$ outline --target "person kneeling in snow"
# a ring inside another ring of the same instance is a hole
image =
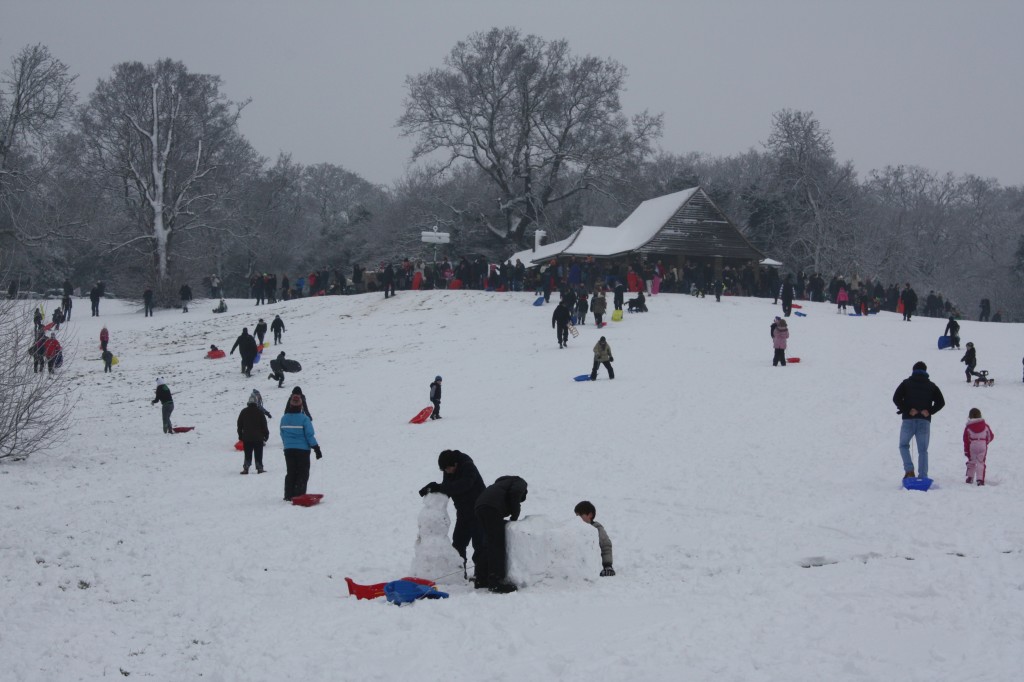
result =
[[[451,498],[456,510],[456,521],[452,539],[452,545],[463,559],[464,573],[467,559],[467,547],[472,540],[474,567],[480,567],[483,559],[485,545],[483,530],[474,512],[474,505],[485,488],[483,480],[471,457],[459,450],[444,450],[439,454],[438,461],[439,469],[444,472],[442,483],[431,482],[419,490],[421,498],[430,493],[441,493]],[[476,570],[474,583],[486,582],[487,573]]]
[[[485,584],[477,583],[476,588],[488,587],[491,592],[500,593],[509,593],[517,590],[515,585],[506,582],[507,570],[505,519],[508,515],[512,521],[518,520],[521,512],[521,504],[526,498],[528,490],[526,481],[518,476],[502,476],[480,494],[475,505],[476,516],[483,530],[487,547],[486,556],[486,572],[487,580]],[[477,563],[477,574],[482,575],[481,566]]]
[[[599,543],[603,569],[600,574],[601,577],[615,576],[615,572],[613,568],[613,560],[612,543],[602,524],[595,521],[596,509],[594,505],[590,502],[585,500],[578,503],[574,509],[574,513],[581,518],[581,520],[597,529],[599,537]]]

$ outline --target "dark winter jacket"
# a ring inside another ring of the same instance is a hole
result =
[[[604,296],[595,295],[591,303],[591,309],[595,315],[604,315],[607,307],[607,302]]]
[[[969,368],[975,367],[977,363],[976,356],[976,349],[973,347],[969,347],[966,351],[964,355],[961,359],[961,362],[965,363]]]
[[[279,316],[275,316],[275,317],[270,326],[271,330],[275,332],[285,332],[285,326],[283,322]]]
[[[166,384],[161,384],[156,388],[155,397],[151,403],[154,404],[158,401],[162,404],[168,403],[172,403],[173,401],[171,392],[169,388]]]
[[[264,322],[259,322],[254,329],[254,333],[257,337],[266,335],[267,330],[267,324]]]
[[[451,474],[445,473],[437,491],[449,496],[454,504],[457,514],[467,513],[472,514],[478,499],[485,489],[484,482],[472,458],[464,453],[456,450],[457,464],[455,472]]]
[[[552,327],[559,326],[565,326],[569,324],[571,315],[569,310],[561,301],[553,311],[552,320]]]
[[[945,329],[944,334],[953,337],[959,336],[960,325],[958,323],[955,319],[951,318],[948,322]]]
[[[245,442],[255,443],[266,442],[269,438],[269,429],[264,410],[254,403],[242,408],[237,420],[237,431],[239,439]]]
[[[188,285],[184,285],[180,288],[179,293],[180,299],[183,301],[189,301],[193,299],[191,289]]]
[[[435,381],[430,384],[430,395],[429,400],[432,402],[440,402],[442,394],[442,387],[441,382]]]
[[[781,290],[781,295],[780,297],[783,303],[787,304],[791,304],[794,298],[794,288],[792,283],[787,279],[783,284]]]
[[[475,508],[488,507],[496,509],[501,517],[510,516],[511,520],[518,520],[521,512],[521,504],[527,497],[527,481],[517,476],[502,476],[497,479],[493,485],[486,487],[476,500]]]
[[[236,340],[229,353],[232,355],[236,348],[238,349],[241,357],[245,359],[254,357],[257,353],[257,341],[247,331],[243,331]]]
[[[941,410],[945,404],[944,398],[939,388],[929,380],[927,371],[922,370],[914,370],[911,376],[904,380],[898,387],[893,396],[893,401],[901,415],[903,420],[914,419],[923,419],[930,421],[932,415]],[[926,410],[930,413],[926,416],[920,413]],[[917,411],[914,415],[909,414],[912,409]]]

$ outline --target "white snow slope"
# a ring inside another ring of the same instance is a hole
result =
[[[561,351],[550,323],[552,306],[534,307],[531,295],[456,291],[307,299],[255,308],[250,301],[229,300],[230,313],[213,316],[210,301],[145,319],[135,304],[103,301],[99,319],[80,301],[67,333],[78,339],[78,354],[64,369],[80,388],[71,439],[61,451],[0,464],[0,678],[14,680],[154,679],[159,680],[1018,680],[1024,660],[1024,470],[1020,325],[963,322],[962,339],[976,342],[980,364],[997,379],[992,389],[967,385],[958,352],[935,349],[945,320],[839,316],[826,304],[805,304],[806,317],[791,317],[790,354],[803,362],[774,369],[768,327],[780,308],[763,299],[651,297],[647,315],[631,315],[599,332],[590,324]],[[370,584],[406,576],[413,554],[423,484],[438,479],[437,454],[450,447],[472,455],[487,483],[504,474],[518,474],[530,483],[523,514],[570,520],[576,501],[590,499],[614,542],[616,577],[572,582],[544,580],[506,596],[450,585],[451,598],[400,607],[348,597],[343,577]],[[948,402],[932,423],[931,492],[903,491],[893,390],[922,358]],[[312,465],[309,491],[326,494],[318,507],[302,508],[282,502],[284,466],[277,426],[290,386],[305,390],[325,457]],[[282,349],[304,366],[281,390],[268,380],[265,359],[246,380],[236,358],[203,360],[209,343],[228,349],[242,328],[277,312],[287,324]],[[239,476],[243,454],[234,451],[236,417],[253,387],[261,388],[273,417],[264,475]],[[970,407],[979,407],[995,432],[986,488],[965,485],[961,435]],[[196,426],[190,435],[162,435],[158,407],[150,405],[156,376],[165,377],[175,396],[174,424]],[[592,346],[603,332],[614,350],[616,379],[576,384],[572,378],[591,369]],[[428,402],[428,385],[436,374],[444,375],[443,420],[416,426],[406,422]],[[105,376],[95,351],[100,324],[107,324],[120,365]]]

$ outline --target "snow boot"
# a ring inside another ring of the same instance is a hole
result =
[[[905,472],[904,479],[911,478],[915,478],[915,473],[912,469],[911,471]]]
[[[490,592],[497,594],[506,594],[516,592],[518,588],[513,584],[505,582],[500,582],[488,588]]]

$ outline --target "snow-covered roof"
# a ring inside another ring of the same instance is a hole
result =
[[[642,202],[618,227],[583,226],[565,239],[538,248],[521,251],[510,257],[512,261],[519,259],[526,263],[538,263],[560,256],[587,256],[610,257],[634,251],[648,243],[699,189],[695,187]]]

